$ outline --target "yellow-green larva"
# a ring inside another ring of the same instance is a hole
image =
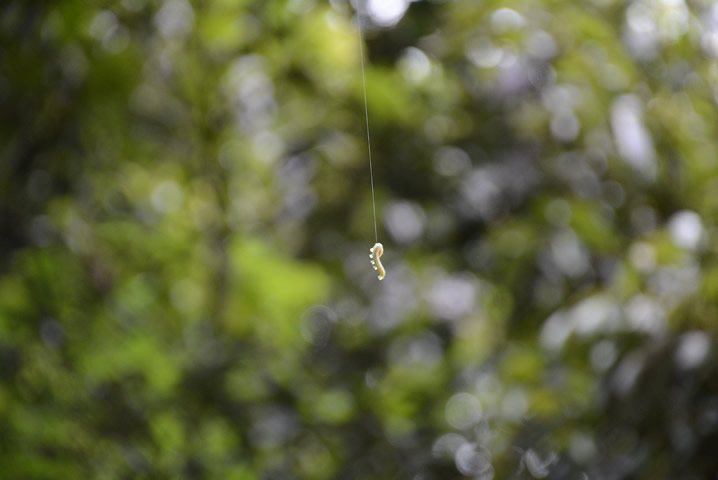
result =
[[[383,280],[386,274],[386,272],[380,260],[380,258],[383,254],[384,249],[382,244],[377,242],[370,250],[370,257],[373,267],[378,273],[378,279]]]

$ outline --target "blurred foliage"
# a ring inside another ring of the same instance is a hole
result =
[[[366,255],[374,242],[355,8],[346,0],[97,0],[5,0],[0,12],[0,479],[98,478],[287,479],[706,479],[718,476],[718,376],[715,353],[718,312],[718,138],[718,7],[710,0],[374,0],[358,3],[363,19],[379,230],[388,277],[379,283]]]

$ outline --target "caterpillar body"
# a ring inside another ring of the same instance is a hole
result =
[[[370,250],[370,254],[369,256],[374,269],[378,272],[378,279],[383,280],[386,274],[386,272],[380,260],[380,258],[383,254],[384,249],[381,243],[377,242]]]

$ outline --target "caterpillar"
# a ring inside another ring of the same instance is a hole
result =
[[[381,243],[377,242],[370,250],[370,254],[369,256],[374,269],[378,271],[378,279],[383,280],[386,274],[386,272],[379,258],[383,255],[384,249]]]

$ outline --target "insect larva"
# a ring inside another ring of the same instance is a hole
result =
[[[378,279],[383,280],[386,274],[386,272],[380,260],[380,258],[383,254],[384,249],[382,244],[377,242],[370,250],[370,257],[373,267],[378,273]]]

